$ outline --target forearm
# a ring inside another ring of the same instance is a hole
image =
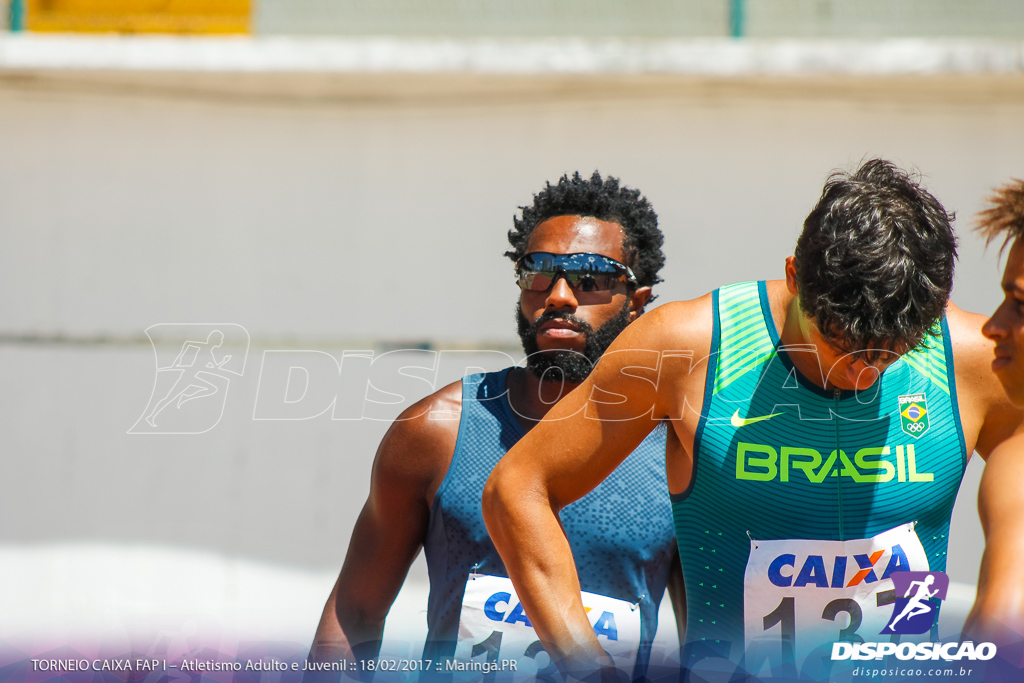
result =
[[[686,605],[685,584],[681,566],[681,561],[677,551],[676,552],[667,584],[668,597],[672,605],[677,628],[679,646],[685,643],[686,621]]]
[[[605,663],[606,655],[598,643],[581,602],[579,581],[570,547],[556,513],[547,500],[535,493],[526,494],[510,481],[502,481],[501,476],[492,476],[485,490],[483,502],[484,517],[490,535],[502,559],[530,621],[552,659],[562,672],[580,677],[597,669]]]
[[[378,656],[384,628],[384,617],[370,617],[354,606],[346,605],[344,600],[338,601],[337,586],[328,599],[310,651],[310,661],[323,662],[338,661],[344,659],[354,660],[374,659]]]
[[[985,534],[986,545],[979,574],[978,594],[965,628],[965,633],[976,639],[982,639],[994,642],[1019,642],[1024,634],[1024,498],[1024,437],[1016,436],[1000,445],[990,456],[983,475],[979,493],[979,514]]]
[[[990,540],[983,559],[977,598],[965,624],[964,634],[977,642],[982,641],[994,642],[998,645],[1019,642],[1024,636],[1024,572],[1019,567],[1019,558],[1024,557],[1024,543],[1019,539]]]
[[[386,618],[419,546],[416,540],[403,539],[401,535],[387,536],[386,531],[396,532],[401,530],[395,525],[385,528],[375,522],[368,503],[361,514],[354,530],[346,559],[335,585],[326,603],[317,631],[311,656],[316,661],[337,661],[341,659],[369,660],[378,658]]]

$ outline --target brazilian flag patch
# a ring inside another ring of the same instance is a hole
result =
[[[926,394],[901,395],[898,398],[901,427],[903,432],[916,439],[923,435],[928,429],[929,423],[926,399]]]

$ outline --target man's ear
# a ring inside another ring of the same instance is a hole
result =
[[[796,273],[795,256],[787,256],[785,263],[786,284],[788,291],[793,295],[797,295],[798,291]]]
[[[644,308],[651,298],[653,293],[650,286],[638,287],[631,295],[631,300],[630,321],[634,320],[640,315],[644,313]]]

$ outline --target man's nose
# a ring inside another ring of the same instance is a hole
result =
[[[862,363],[852,363],[847,368],[847,374],[848,378],[857,390],[863,390],[871,387],[878,379],[884,369],[876,366]]]
[[[545,303],[545,309],[566,309],[575,310],[578,306],[575,294],[565,278],[561,276],[557,276],[549,291]]]
[[[1005,315],[1008,302],[1004,301],[996,310],[990,318],[986,321],[982,327],[982,332],[985,337],[994,341],[1006,337],[1007,333],[1007,328],[1004,322]]]

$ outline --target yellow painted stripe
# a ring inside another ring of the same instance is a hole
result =
[[[26,28],[36,32],[87,32],[206,34],[245,34],[251,32],[253,4],[251,0],[26,0]]]

